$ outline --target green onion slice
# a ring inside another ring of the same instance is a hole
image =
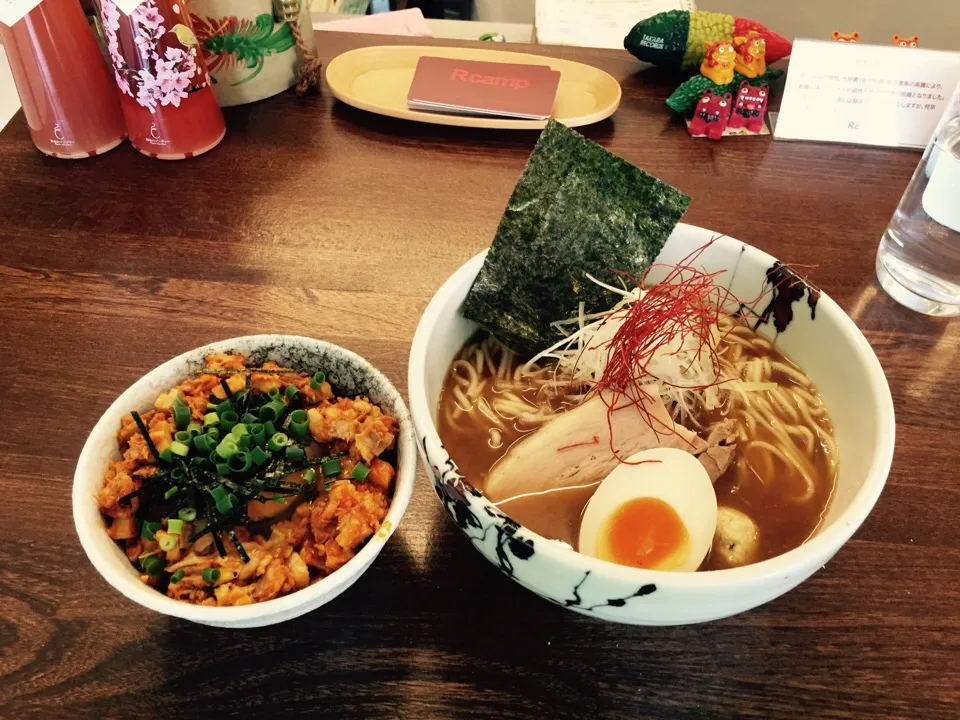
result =
[[[216,454],[223,459],[228,459],[233,455],[240,451],[235,439],[231,437],[227,437],[218,444],[216,448]]]
[[[240,473],[248,471],[253,463],[250,454],[245,451],[240,451],[231,456],[229,460],[230,469],[234,472]]]
[[[284,403],[280,401],[273,401],[261,407],[259,411],[260,419],[265,422],[271,422],[279,420],[283,415],[286,409],[286,407]]]
[[[232,410],[230,410],[220,414],[220,421],[219,426],[224,431],[231,431],[234,426],[238,423],[239,419],[237,413]]]
[[[278,452],[288,444],[289,438],[285,433],[277,432],[270,439],[268,443],[268,449],[274,452]]]
[[[285,455],[286,459],[291,460],[297,460],[305,458],[305,451],[301,448],[294,445],[285,447]]]
[[[175,402],[172,409],[175,425],[179,428],[184,428],[190,423],[191,413],[189,406],[184,403]]]
[[[164,561],[156,555],[151,555],[141,559],[141,565],[145,573],[152,576],[156,576],[162,573],[164,566]]]
[[[189,447],[186,443],[179,441],[173,441],[169,447],[170,451],[174,454],[181,457],[186,457],[189,453]]]
[[[300,438],[305,438],[309,431],[308,416],[305,410],[297,410],[290,414],[290,429]]]
[[[269,455],[260,447],[254,447],[250,452],[250,457],[253,463],[260,467],[262,465],[269,459]]]

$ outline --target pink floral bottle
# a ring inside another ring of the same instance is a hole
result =
[[[0,36],[8,58],[32,139],[39,150],[53,157],[75,159],[91,157],[105,152],[119,145],[127,134],[117,93],[87,20],[77,0],[44,0],[9,27],[0,21]]]
[[[100,0],[101,19],[118,86],[122,94],[121,101],[131,143],[140,152],[159,159],[172,160],[194,157],[213,149],[225,135],[225,124],[194,34],[184,0],[146,0],[128,15],[124,14],[112,0]]]

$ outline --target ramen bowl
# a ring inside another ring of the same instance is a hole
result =
[[[671,625],[703,622],[726,617],[754,608],[791,590],[826,564],[863,523],[883,489],[892,462],[895,428],[892,400],[884,373],[872,349],[852,320],[829,297],[808,286],[798,302],[785,301],[776,313],[764,313],[764,301],[754,317],[759,332],[770,339],[807,374],[817,386],[833,422],[839,457],[839,469],[834,493],[822,522],[812,537],[797,548],[758,563],[730,569],[688,573],[648,570],[618,565],[575,552],[567,545],[541,536],[518,524],[468,483],[442,443],[437,430],[437,410],[444,379],[452,360],[478,327],[460,314],[461,306],[486,256],[483,252],[459,268],[438,291],[421,318],[412,347],[408,377],[410,402],[422,459],[444,508],[476,549],[512,580],[555,604],[591,616],[615,622],[644,625]],[[769,283],[770,271],[779,266],[773,257],[742,242],[682,223],[675,229],[656,263],[670,267],[708,244],[695,264],[706,272],[726,271],[716,280],[739,298],[756,298]],[[647,281],[655,283],[667,271],[653,268]]]
[[[221,341],[186,352],[153,370],[132,385],[104,413],[88,437],[79,458],[73,484],[73,511],[77,534],[90,561],[109,584],[131,600],[160,613],[207,625],[235,628],[265,626],[288,620],[320,607],[346,590],[369,568],[399,524],[411,496],[416,476],[416,448],[412,420],[401,396],[387,378],[363,358],[339,346],[309,338],[285,335],[252,335]],[[243,606],[217,607],[195,605],[169,597],[139,581],[139,573],[108,534],[96,500],[109,461],[120,457],[116,434],[124,414],[152,407],[157,396],[203,368],[208,353],[240,352],[258,366],[270,359],[299,371],[323,369],[335,391],[342,396],[365,395],[386,413],[398,419],[397,471],[391,504],[379,531],[343,566],[302,589],[274,599]]]

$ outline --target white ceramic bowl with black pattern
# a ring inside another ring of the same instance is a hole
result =
[[[129,599],[157,612],[208,625],[236,628],[264,626],[282,622],[320,607],[350,587],[370,566],[398,526],[410,500],[416,477],[416,444],[411,416],[399,392],[382,373],[360,356],[337,345],[305,337],[285,335],[252,335],[220,341],[186,352],[151,371],[123,393],[100,418],[83,447],[74,476],[73,511],[77,533],[88,558],[105,580]],[[109,460],[120,458],[116,434],[123,416],[134,410],[144,411],[152,407],[157,396],[202,369],[206,354],[237,351],[257,366],[270,359],[299,371],[324,371],[337,396],[366,395],[386,413],[398,419],[400,429],[397,440],[397,473],[392,501],[381,529],[341,568],[301,590],[264,602],[234,607],[198,606],[171,598],[141,583],[137,572],[114,541],[108,537],[96,500]]]
[[[477,550],[518,584],[563,607],[610,621],[647,625],[670,625],[702,622],[730,616],[767,602],[790,590],[825,565],[861,525],[876,502],[885,483],[892,460],[895,428],[893,405],[886,379],[874,352],[853,321],[830,298],[804,285],[796,286],[797,298],[782,297],[778,316],[761,317],[760,332],[769,337],[814,380],[822,395],[835,426],[840,458],[837,486],[825,517],[815,536],[798,548],[771,559],[741,568],[698,573],[678,573],[630,568],[582,555],[562,544],[544,538],[517,524],[464,481],[440,440],[436,427],[438,401],[445,374],[454,356],[477,329],[458,312],[484,260],[484,252],[467,262],[443,284],[423,314],[412,346],[408,380],[411,406],[422,458],[444,507]],[[727,271],[720,279],[738,298],[758,297],[770,273],[789,272],[767,253],[725,236],[712,244],[695,263],[708,272]],[[657,262],[673,265],[718,236],[706,229],[681,224],[675,229]],[[657,282],[657,272],[651,272],[647,280]]]

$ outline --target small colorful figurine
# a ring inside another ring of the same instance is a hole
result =
[[[855,32],[848,34],[843,34],[838,31],[834,31],[832,35],[833,40],[840,42],[859,42],[860,36],[859,32]]]
[[[760,133],[764,126],[764,116],[767,106],[769,90],[769,86],[765,83],[758,86],[751,86],[747,81],[743,81],[740,86],[729,124],[730,129],[744,128],[753,133]]]
[[[718,139],[724,135],[768,134],[763,119],[772,82],[783,75],[783,71],[768,65],[789,52],[789,43],[752,21],[724,17],[714,13],[689,13],[670,11],[639,23],[627,38],[627,47],[639,57],[647,57],[648,46],[661,44],[656,36],[644,34],[638,45],[646,50],[638,53],[631,46],[638,28],[652,33],[656,28],[671,36],[670,42],[663,41],[663,48],[669,46],[670,52],[680,52],[679,35],[667,33],[669,28],[679,31],[684,20],[689,17],[689,32],[684,30],[683,68],[695,58],[699,58],[700,73],[681,84],[665,102],[670,108],[686,117],[690,136]],[[666,56],[652,53],[651,60],[667,60]],[[692,38],[701,36],[705,41],[694,44]]]
[[[914,48],[919,47],[919,36],[907,37],[902,37],[895,33],[892,38],[892,44],[896,46],[905,47],[912,47]]]
[[[736,53],[735,64],[735,71],[747,78],[755,78],[766,72],[766,42],[762,35],[754,31],[750,31],[744,36],[738,36],[733,39]]]
[[[736,54],[733,43],[729,41],[719,41],[714,43],[705,42],[705,56],[700,68],[701,74],[717,85],[723,85],[733,82],[734,67],[736,62]]]
[[[713,140],[721,140],[731,116],[732,102],[731,94],[727,93],[721,96],[708,89],[703,94],[697,106],[693,117],[688,128],[689,134],[694,137],[707,137]]]

